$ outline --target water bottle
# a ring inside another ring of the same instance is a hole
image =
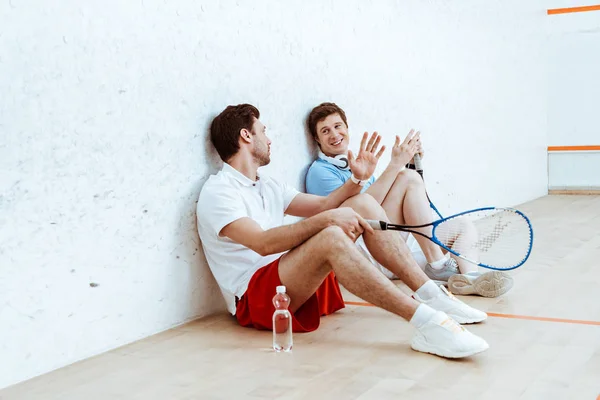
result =
[[[273,347],[276,352],[289,352],[292,348],[293,343],[292,332],[292,319],[291,314],[288,309],[290,303],[290,299],[286,292],[286,286],[277,286],[276,290],[276,294],[273,299],[273,303],[275,307],[275,311],[273,315]]]

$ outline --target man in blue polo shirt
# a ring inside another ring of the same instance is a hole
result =
[[[334,103],[323,103],[312,110],[308,118],[309,131],[319,146],[319,155],[309,168],[306,178],[306,189],[308,193],[326,196],[350,180],[362,186],[362,192],[369,194],[379,202],[392,222],[400,224],[417,225],[431,223],[433,220],[423,181],[416,172],[405,167],[413,158],[415,154],[423,152],[419,132],[411,131],[402,143],[397,135],[392,151],[391,161],[376,181],[373,176],[363,181],[358,181],[349,168],[348,158],[353,153],[348,149],[349,143],[348,123],[345,112]],[[403,236],[417,261],[430,279],[447,283],[451,291],[456,294],[476,294],[486,297],[496,297],[505,293],[512,287],[513,281],[510,275],[498,271],[482,273],[477,272],[477,266],[460,259],[455,259],[444,254],[439,247],[425,238],[404,233]],[[376,263],[373,258],[369,257],[389,278],[394,276]],[[357,243],[363,252],[369,253],[360,239]],[[375,133],[372,139],[379,145],[380,137]]]

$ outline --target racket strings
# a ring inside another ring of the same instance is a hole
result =
[[[513,221],[506,219],[504,214],[500,213],[497,217],[492,229],[489,233],[480,237],[478,241],[472,246],[484,252],[490,250],[493,245],[500,239],[503,232]],[[484,230],[481,226],[479,230],[483,232]],[[475,224],[476,226],[482,224]]]
[[[519,214],[509,210],[486,210],[469,213],[446,220],[436,227],[434,234],[441,243],[463,255],[473,261],[503,269],[508,269],[521,263],[527,256],[531,247],[532,235],[530,226],[525,218]]]

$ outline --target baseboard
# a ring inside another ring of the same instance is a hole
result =
[[[600,187],[549,187],[548,194],[553,195],[600,195]]]

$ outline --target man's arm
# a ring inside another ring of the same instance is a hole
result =
[[[322,213],[294,224],[286,225],[264,231],[255,221],[248,217],[241,218],[227,225],[221,230],[220,235],[225,236],[236,242],[245,246],[263,256],[284,252],[298,246],[327,227],[335,225],[339,226],[354,240],[365,230],[372,233],[373,230],[366,221],[350,208],[343,208]]]
[[[310,217],[324,211],[336,208],[349,198],[360,193],[363,187],[353,182],[352,178],[345,182],[338,176],[326,168],[309,169],[307,180],[307,189],[321,195],[303,194],[297,195],[285,211],[289,215],[304,217]],[[366,181],[372,176],[380,157],[385,149],[385,145],[377,152],[381,138],[375,131],[367,144],[368,133],[364,132],[358,156],[354,158],[352,151],[348,151],[348,161],[353,174],[357,179]]]
[[[289,215],[308,218],[316,215],[324,211],[334,209],[340,206],[344,201],[353,196],[360,193],[362,187],[350,180],[348,180],[335,190],[326,196],[321,196],[303,193],[299,193],[289,205],[285,212]]]
[[[366,192],[375,198],[381,204],[390,190],[399,172],[403,170],[405,165],[413,158],[420,145],[420,132],[414,133],[414,130],[411,130],[401,145],[400,138],[396,135],[396,140],[392,150],[392,156],[389,164],[379,178],[368,188]]]

